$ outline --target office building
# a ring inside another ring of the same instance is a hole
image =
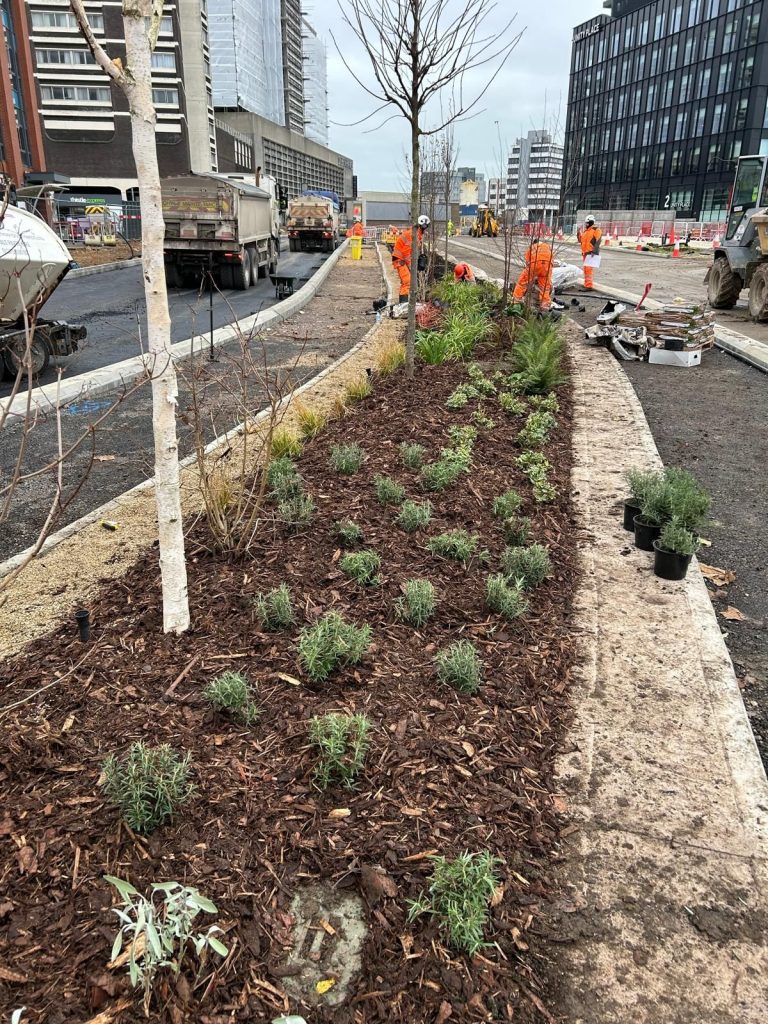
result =
[[[478,174],[475,167],[458,167],[450,174],[449,203],[455,206],[461,202],[462,187],[468,182],[477,183],[477,203],[486,203],[487,185],[484,174]],[[423,196],[431,196],[444,197],[446,177],[445,170],[423,171],[421,178],[421,190]]]
[[[497,213],[503,213],[506,209],[507,181],[503,178],[490,178],[488,181],[488,206]]]
[[[27,171],[44,169],[45,163],[41,125],[38,115],[33,63],[24,0],[0,0],[3,37],[0,41],[0,168],[16,185],[21,185]]]
[[[315,142],[325,146],[329,145],[327,77],[327,54],[325,42],[320,38],[308,21],[304,18],[303,25],[304,74],[305,110],[304,123],[304,133]]]
[[[563,147],[556,143],[548,132],[543,130],[528,131],[526,136],[517,140],[509,155],[508,164],[506,198],[507,209],[514,211],[517,223],[549,223],[556,217],[560,208],[563,168]]]
[[[281,0],[281,32],[283,83],[284,117],[282,123],[292,131],[301,133],[305,131],[304,88],[304,75],[301,0]]]
[[[567,124],[563,208],[566,219],[573,218],[577,210],[668,210],[699,221],[723,220],[738,156],[768,151],[768,5],[758,0],[615,0],[605,5],[610,13],[600,15],[574,29]]]
[[[209,0],[208,12],[213,83],[213,101],[216,109],[232,111],[247,110],[282,125],[285,117],[281,20],[281,0]]]

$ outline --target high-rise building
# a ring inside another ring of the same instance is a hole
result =
[[[37,111],[37,100],[32,59],[24,0],[0,0],[3,37],[0,41],[0,169],[18,185],[22,184],[26,171],[44,169],[45,163],[41,127]]]
[[[304,90],[304,75],[302,25],[301,0],[281,0],[281,27],[283,82],[284,118],[282,123],[292,131],[304,133],[305,127]]]
[[[611,13],[600,15],[574,29],[567,125],[563,207],[566,218],[580,210],[675,210],[679,215],[714,222],[724,218],[738,155],[768,151],[768,5],[762,0],[615,0],[605,4]]]
[[[488,181],[488,206],[497,213],[503,213],[506,209],[507,181],[503,178],[490,178]]]
[[[278,124],[284,124],[285,110],[283,95],[283,54],[281,24],[281,0],[209,0],[209,23],[214,105],[216,109],[232,111],[243,110],[253,112]]]
[[[458,167],[450,175],[449,202],[454,205],[459,204],[461,200],[462,185],[469,181],[477,184],[478,202],[482,204],[486,202],[487,184],[483,173],[478,174],[475,167]],[[424,196],[444,197],[446,176],[445,171],[438,170],[436,171],[423,171],[421,178],[421,191]]]
[[[303,26],[305,117],[305,133],[308,137],[321,144],[327,146],[329,142],[327,80],[327,55],[325,42],[321,39],[308,21],[304,19]]]
[[[517,222],[550,222],[559,212],[563,169],[563,147],[554,142],[549,132],[542,130],[528,131],[526,137],[518,139],[509,154],[507,179],[506,202],[507,209],[514,210]]]

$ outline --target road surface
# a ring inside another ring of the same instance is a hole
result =
[[[138,355],[146,346],[146,313],[141,266],[132,266],[85,277],[65,279],[43,309],[44,317],[86,324],[88,336],[77,353],[61,362],[69,377]],[[214,293],[214,329],[276,304],[274,289],[268,276],[246,291],[227,290]],[[172,343],[209,331],[208,294],[200,295],[196,289],[168,289],[172,323]],[[295,288],[301,287],[329,256],[323,253],[292,253],[285,251],[280,256],[279,273],[296,277]],[[56,371],[53,363],[38,383],[45,384],[55,380]],[[12,381],[0,381],[0,398],[9,395]]]

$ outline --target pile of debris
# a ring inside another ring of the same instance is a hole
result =
[[[700,364],[702,352],[711,348],[715,343],[714,312],[697,305],[683,306],[675,305],[665,306],[661,310],[647,311],[632,309],[619,302],[608,302],[599,315],[595,326],[587,329],[584,334],[589,342],[610,347],[622,360],[648,360],[653,363],[688,366]]]

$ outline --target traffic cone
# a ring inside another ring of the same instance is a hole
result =
[[[604,247],[606,247],[610,246],[611,240],[611,236],[610,229],[606,234],[603,243]]]
[[[674,245],[674,249],[672,254],[672,258],[680,258],[681,255],[680,250],[680,244],[679,240],[675,240]]]
[[[676,243],[676,237],[675,232],[674,225],[671,226],[668,238],[668,244],[674,246]]]
[[[716,235],[713,240],[712,248],[717,250],[720,246],[720,236]]]
[[[643,239],[642,232],[637,236],[636,245],[636,251],[643,251]]]

